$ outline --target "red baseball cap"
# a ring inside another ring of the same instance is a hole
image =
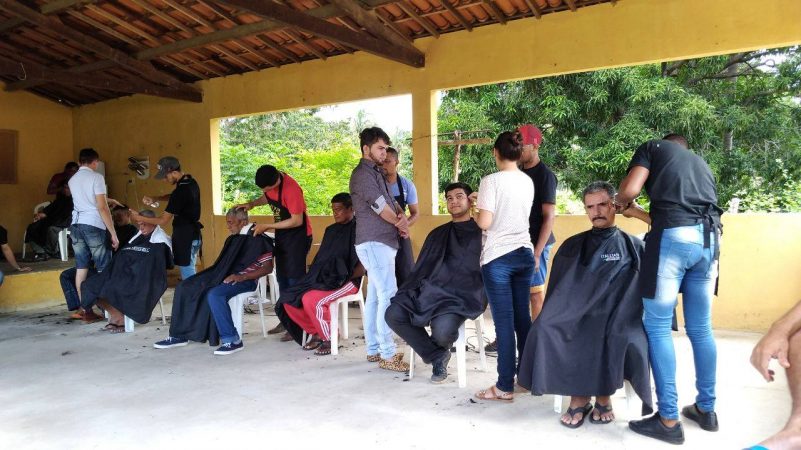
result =
[[[522,137],[522,145],[532,145],[539,146],[542,141],[542,133],[539,128],[531,124],[527,124],[519,126],[518,130]]]

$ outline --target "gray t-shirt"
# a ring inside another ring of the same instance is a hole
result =
[[[394,210],[398,210],[386,182],[383,174],[379,167],[372,161],[362,158],[352,173],[350,179],[350,192],[352,197],[354,212],[357,219],[355,244],[358,245],[365,242],[379,242],[387,245],[395,249],[399,249],[399,234],[397,228],[380,217],[380,213],[387,204]]]
[[[104,177],[90,168],[83,165],[70,179],[68,183],[71,193],[73,201],[72,224],[84,224],[93,226],[105,230],[106,227],[99,213],[96,196],[101,194],[105,195],[107,193]]]

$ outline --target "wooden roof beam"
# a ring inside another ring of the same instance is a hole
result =
[[[577,10],[577,8],[575,0],[563,0],[565,1],[572,12],[576,12]]]
[[[0,56],[0,73],[16,77],[20,79],[35,79],[44,83],[56,83],[68,86],[79,86],[87,88],[102,89],[132,94],[136,93],[190,101],[201,101],[199,96],[188,95],[186,91],[178,90],[154,84],[128,80],[112,79],[95,75],[83,74],[79,75],[65,71],[50,70],[42,66],[29,62],[25,63],[17,62],[6,57]],[[13,83],[6,87],[7,92],[16,90]]]
[[[468,31],[472,31],[472,26],[453,5],[451,5],[449,0],[440,0],[440,2],[445,8],[448,11],[453,15],[454,15],[458,22]]]
[[[392,45],[363,33],[356,33],[351,30],[301,12],[280,4],[267,1],[251,0],[218,0],[222,3],[247,10],[259,15],[289,26],[297,27],[318,36],[336,41],[359,50],[365,51],[378,56],[415,67],[423,67],[425,63],[425,55],[415,48],[411,49],[405,46]]]
[[[373,35],[397,46],[413,52],[420,52],[414,46],[397,34],[391,29],[383,24],[375,11],[367,11],[354,0],[328,0],[332,3],[336,5],[354,19],[360,25]]]
[[[505,25],[507,21],[505,15],[495,4],[492,0],[483,0],[483,2],[489,9],[491,13],[496,19],[500,24]],[[442,1],[448,1],[444,0]]]
[[[542,13],[539,7],[531,0],[525,0],[525,2],[534,16],[538,19],[541,19]]]
[[[436,38],[439,38],[440,34],[436,27],[428,19],[421,17],[415,10],[415,6],[407,4],[405,0],[400,0],[396,5],[405,13],[409,16],[422,27],[427,30],[430,34]]]
[[[98,0],[55,0],[42,5],[39,9],[41,13],[46,15],[55,13],[72,8],[76,6],[81,6],[96,3]]]
[[[5,33],[3,32],[9,31],[26,22],[20,18],[13,18],[0,23],[0,33]]]
[[[126,54],[109,46],[101,41],[69,27],[54,17],[48,17],[14,0],[0,0],[0,8],[18,16],[35,25],[57,33],[79,45],[89,51],[105,59],[111,60],[123,66],[138,72],[154,81],[176,89],[185,91],[188,97],[195,98],[201,101],[202,94],[195,88],[185,84],[170,75],[159,71],[149,63],[137,60]]]
[[[292,61],[296,63],[301,63],[302,61],[298,58],[296,54],[282,47],[276,43],[266,35],[261,34],[254,37],[268,47]]]

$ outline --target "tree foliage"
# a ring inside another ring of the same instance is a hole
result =
[[[694,151],[706,159],[718,180],[720,203],[725,206],[733,196],[742,199],[741,210],[798,211],[799,184],[794,182],[801,171],[801,52],[797,47],[722,56],[567,75],[449,91],[445,94],[439,114],[439,133],[461,130],[490,130],[478,134],[490,137],[523,123],[536,123],[543,129],[544,140],[539,152],[542,158],[556,172],[561,184],[576,192],[591,181],[599,179],[617,183],[624,175],[633,151],[643,142],[672,132],[686,135]],[[494,170],[490,144],[463,148],[460,179],[474,185],[486,174]],[[451,180],[454,148],[440,148],[440,187]]]

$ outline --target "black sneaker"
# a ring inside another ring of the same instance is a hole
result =
[[[243,350],[243,342],[241,341],[237,343],[225,343],[221,345],[218,349],[214,351],[214,355],[229,355],[237,352]]]
[[[684,443],[684,436],[682,424],[679,422],[672,427],[668,427],[662,423],[658,412],[648,418],[636,421],[630,421],[628,424],[630,429],[636,433],[672,444],[679,445]]]
[[[683,416],[698,423],[701,428],[707,431],[714,432],[718,431],[719,427],[717,417],[715,411],[703,412],[697,407],[697,404],[693,404],[684,407],[681,412]]]
[[[497,339],[495,339],[495,340],[485,346],[485,352],[493,352],[493,353],[497,352]]]
[[[443,357],[438,360],[433,362],[433,368],[432,375],[430,379],[431,383],[438,384],[445,382],[448,376],[447,367],[451,356],[451,352],[446,352]]]
[[[182,346],[186,346],[188,343],[187,339],[176,338],[172,337],[168,337],[167,339],[157,342],[153,344],[154,348],[159,349],[163,349]]]

